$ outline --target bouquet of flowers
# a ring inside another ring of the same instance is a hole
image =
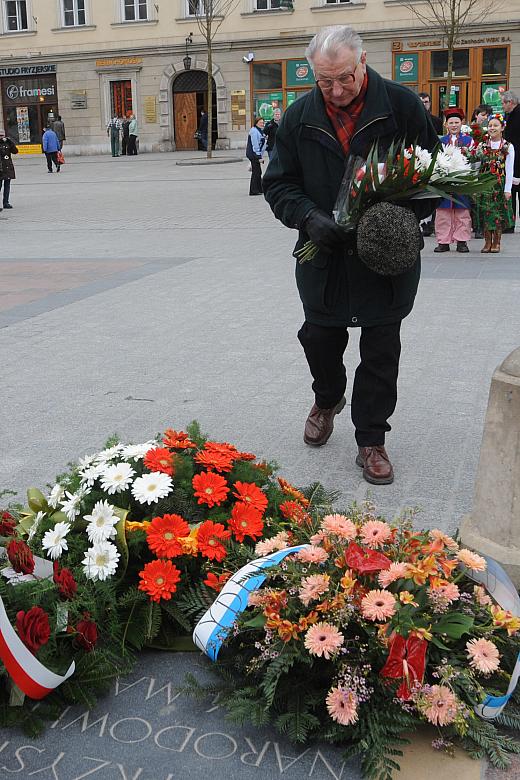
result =
[[[335,205],[334,216],[337,223],[347,231],[355,231],[361,218],[371,206],[383,202],[401,204],[420,198],[449,197],[455,200],[461,195],[471,195],[492,189],[492,176],[478,174],[478,166],[472,165],[458,146],[437,146],[432,153],[418,146],[391,145],[384,160],[380,160],[377,141],[372,148],[366,160],[360,157],[350,157]],[[317,254],[318,247],[310,241],[295,253],[300,264],[310,260]]]
[[[28,489],[28,506],[13,508],[1,515],[0,526],[0,596],[15,643],[21,641],[47,670],[62,676],[74,661],[76,670],[33,712],[34,703],[26,700],[21,707],[10,707],[9,675],[17,681],[16,668],[1,665],[6,658],[0,650],[0,726],[21,724],[34,731],[41,727],[43,717],[53,717],[57,702],[94,704],[97,694],[102,693],[115,677],[131,670],[136,652],[146,645],[171,650],[194,649],[189,634],[232,572],[256,556],[255,545],[262,544],[273,550],[290,538],[292,526],[306,516],[309,506],[327,500],[324,490],[313,488],[309,498],[281,478],[275,478],[275,467],[227,443],[208,441],[194,422],[185,433],[169,429],[160,437],[134,446],[110,440],[102,451],[83,457],[59,478],[47,496],[34,488]]]
[[[520,753],[520,743],[501,733],[495,724],[520,729],[520,698],[492,723],[480,719],[475,711],[489,693],[500,696],[507,690],[520,648],[520,618],[500,607],[475,580],[486,568],[486,560],[467,549],[461,549],[457,541],[439,530],[413,531],[410,514],[391,524],[375,516],[372,506],[352,507],[348,514],[309,515],[294,537],[311,543],[270,569],[262,588],[249,594],[249,607],[234,623],[217,662],[224,679],[220,699],[235,722],[250,720],[257,725],[270,723],[297,743],[316,738],[347,746],[346,757],[360,754],[366,778],[390,778],[403,742],[402,734],[428,722],[438,729],[433,746],[450,752],[456,740],[476,758],[486,754],[497,767],[508,767],[508,752]]]

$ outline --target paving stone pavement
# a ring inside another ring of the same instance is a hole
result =
[[[433,255],[434,239],[427,239],[420,288],[414,312],[404,323],[398,405],[387,442],[397,476],[393,486],[367,486],[354,462],[356,450],[348,408],[337,419],[335,432],[325,449],[308,449],[302,441],[303,423],[313,400],[304,356],[295,336],[303,318],[295,287],[291,249],[296,235],[276,222],[263,198],[248,198],[247,161],[215,166],[177,167],[178,153],[127,158],[73,158],[59,174],[47,175],[43,158],[24,158],[16,161],[17,179],[12,188],[13,211],[0,213],[0,428],[0,487],[21,491],[31,485],[45,487],[70,460],[102,447],[107,436],[115,431],[126,441],[140,442],[169,426],[181,428],[195,417],[210,435],[279,462],[283,476],[301,485],[317,480],[343,493],[338,505],[370,496],[384,514],[391,515],[413,505],[422,508],[417,523],[454,531],[471,504],[491,372],[520,341],[520,235],[503,237],[504,251],[500,256],[479,255],[481,242],[472,241],[470,255]],[[229,777],[275,777],[275,769],[251,770],[235,756],[237,770],[221,762]],[[357,363],[356,331],[345,357],[350,379]],[[319,761],[297,777],[335,777]],[[171,777],[201,777],[201,762]],[[357,778],[356,769],[331,767],[341,778]],[[75,751],[73,739],[65,745],[61,736],[55,750]],[[135,774],[142,764],[134,760],[127,777],[149,778]],[[115,769],[101,778],[121,777]]]

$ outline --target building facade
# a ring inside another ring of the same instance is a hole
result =
[[[412,90],[431,92],[433,112],[438,112],[446,93],[447,59],[444,36],[432,27],[426,28],[400,0],[294,0],[294,7],[287,7],[291,0],[238,0],[224,17],[216,20],[220,25],[213,41],[212,96],[208,96],[207,54],[197,20],[205,0],[0,0],[0,110],[8,135],[19,143],[21,152],[39,152],[42,129],[60,114],[66,126],[67,153],[91,154],[109,151],[106,124],[114,113],[124,117],[133,112],[138,120],[140,150],[163,151],[198,148],[195,135],[201,111],[211,98],[214,110],[213,141],[217,148],[244,148],[246,134],[256,113],[268,119],[276,108],[284,109],[313,86],[313,77],[304,55],[307,42],[320,27],[331,24],[350,24],[362,35],[370,64],[385,76],[407,84]],[[500,107],[500,92],[507,88],[520,89],[520,0],[514,0],[465,29],[457,43],[450,103],[459,105],[469,114],[480,101]],[[216,8],[226,0],[213,0]]]

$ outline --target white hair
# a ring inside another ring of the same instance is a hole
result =
[[[520,101],[517,95],[514,91],[510,90],[503,92],[501,96],[502,100],[510,101],[516,104],[518,104]]]
[[[363,48],[363,43],[361,38],[357,32],[351,27],[342,25],[324,27],[312,38],[306,50],[305,55],[309,62],[313,65],[313,59],[316,54],[320,53],[332,59],[336,57],[340,50],[344,48],[348,48],[355,52],[359,61]]]

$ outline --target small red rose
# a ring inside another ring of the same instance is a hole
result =
[[[39,648],[47,643],[50,637],[50,627],[48,615],[42,608],[34,606],[28,612],[18,611],[16,618],[16,627],[20,638],[30,651],[36,653]]]
[[[28,574],[32,574],[35,566],[34,558],[32,552],[25,542],[12,539],[7,546],[7,555],[12,567],[17,573]]]
[[[58,561],[55,561],[53,565],[53,580],[57,587],[61,597],[64,600],[69,600],[73,599],[77,591],[77,584],[70,570],[66,568],[62,568],[60,572]]]
[[[93,650],[98,640],[98,632],[96,623],[94,621],[90,620],[89,613],[85,613],[83,620],[79,621],[76,627],[75,643],[88,652]]]
[[[5,537],[14,535],[16,526],[16,522],[13,516],[9,512],[5,511],[0,514],[0,536]]]

